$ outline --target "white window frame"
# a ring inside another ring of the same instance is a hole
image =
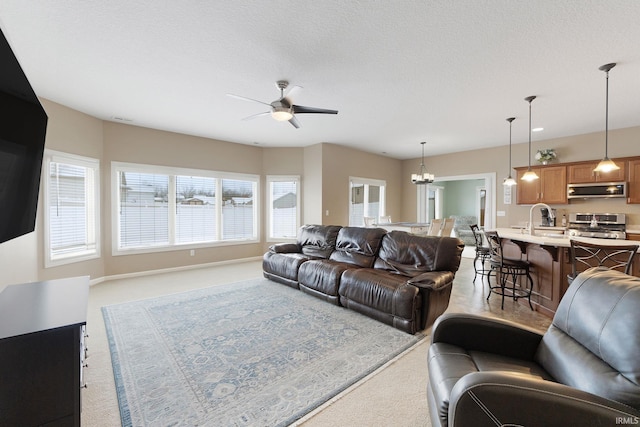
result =
[[[259,175],[184,168],[120,162],[113,161],[111,165],[112,255],[117,256],[145,253],[149,253],[222,246],[259,243],[260,227],[260,185],[261,181]],[[217,179],[216,190],[222,192],[222,181],[225,179],[247,181],[251,181],[254,198],[253,203],[253,232],[251,238],[233,239],[223,239],[222,209],[223,205],[221,196],[220,203],[216,203],[216,227],[217,233],[216,240],[203,242],[187,243],[177,243],[175,234],[176,212],[175,206],[176,201],[175,192],[176,179],[177,175],[207,177]],[[133,172],[168,175],[169,179],[168,197],[169,203],[169,213],[168,226],[169,244],[163,245],[132,247],[124,248],[120,247],[120,218],[119,214],[120,198],[120,193],[118,184],[120,172]]]
[[[267,191],[266,190],[267,205],[267,241],[295,241],[297,236],[288,237],[276,236],[273,235],[273,195],[271,189],[271,183],[276,182],[289,182],[294,181],[296,185],[296,222],[295,229],[298,230],[301,225],[300,217],[301,217],[300,211],[301,197],[300,191],[301,189],[300,175],[270,175],[266,177]]]
[[[379,217],[386,216],[386,180],[381,180],[357,177],[349,177],[349,196],[348,202],[349,210],[348,214],[349,222],[349,226],[364,226],[364,224],[351,224],[352,212],[352,187],[359,185],[364,185],[364,212],[363,216],[365,217],[370,216],[368,210],[368,197],[369,195],[368,186],[376,186],[380,187],[380,197],[378,218],[376,218],[376,223],[379,219]]]
[[[44,235],[44,266],[47,268],[99,258],[101,254],[100,211],[100,161],[97,159],[45,149],[43,167],[44,201],[44,224],[45,228]],[[93,210],[92,215],[88,214],[86,228],[89,241],[93,240],[94,248],[71,252],[61,255],[54,256],[51,251],[51,243],[50,198],[51,183],[50,179],[50,171],[51,163],[63,163],[92,170],[94,175],[90,178],[94,181],[85,186],[85,197],[94,199],[86,203],[87,209]],[[90,217],[94,217],[91,225]]]

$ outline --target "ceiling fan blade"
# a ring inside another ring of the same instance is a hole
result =
[[[228,92],[227,96],[238,99],[246,101],[255,102],[266,105],[271,106],[271,104],[261,101],[246,97],[232,94],[229,94]]]
[[[288,121],[297,129],[300,128],[300,125],[298,121],[295,116],[291,116],[293,117]]]
[[[284,94],[283,98],[287,98],[291,99],[295,94],[299,93],[299,91],[303,89],[303,87],[296,85],[294,85],[287,89],[287,90]]]
[[[268,115],[272,114],[270,113],[272,112],[263,112],[261,113],[255,114],[244,118],[241,120],[245,121],[253,119],[257,117]]]
[[[324,109],[320,108],[302,106],[298,105],[293,105],[292,110],[294,114],[310,113],[327,114],[338,114],[337,110]]]

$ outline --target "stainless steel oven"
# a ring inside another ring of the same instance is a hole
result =
[[[615,239],[626,239],[626,215],[615,213],[570,213],[568,229],[566,234],[570,236]]]

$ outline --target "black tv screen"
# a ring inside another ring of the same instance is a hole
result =
[[[34,231],[35,225],[40,179],[47,122],[47,116],[25,75],[3,32],[0,29],[0,243]]]

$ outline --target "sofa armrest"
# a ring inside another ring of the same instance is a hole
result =
[[[528,426],[535,425],[545,426],[558,425],[600,425],[637,424],[640,419],[640,411],[620,403],[561,384],[517,373],[497,371],[469,373],[456,383],[451,392],[448,414],[449,426],[475,426],[516,425]]]
[[[426,272],[419,275],[408,280],[408,283],[421,289],[426,289],[434,291],[437,291],[446,287],[453,282],[455,276],[453,272],[447,271],[433,271],[429,272]]]
[[[273,253],[300,253],[302,252],[300,244],[294,243],[278,243],[270,246],[269,251]]]
[[[433,327],[432,336],[432,342],[444,342],[458,346],[468,351],[479,351],[493,353],[525,360],[533,360],[534,356],[542,338],[541,334],[534,330],[506,320],[485,317],[477,315],[461,313],[446,313],[438,318]]]

